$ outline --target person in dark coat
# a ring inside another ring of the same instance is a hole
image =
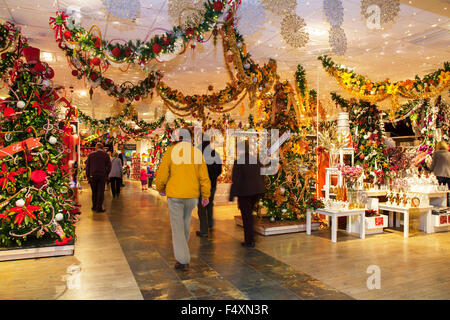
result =
[[[262,165],[254,152],[250,152],[248,141],[245,141],[245,150],[238,155],[238,159],[235,161],[232,171],[232,184],[230,190],[229,200],[233,201],[236,196],[238,199],[238,206],[241,212],[243,222],[245,241],[241,244],[246,247],[255,247],[254,236],[254,228],[253,213],[256,204],[266,191],[264,175],[261,174]]]
[[[92,152],[88,157],[86,164],[86,175],[92,191],[92,204],[93,202],[92,210],[98,212],[106,212],[103,208],[104,195],[105,189],[105,185],[106,181],[111,169],[111,162],[110,158],[107,153],[103,151],[103,145],[100,143],[96,143],[96,151]]]
[[[122,164],[122,168],[127,164],[127,160],[126,158],[125,151],[123,148],[120,155],[119,154],[119,159],[120,159]],[[120,183],[121,187],[125,187],[124,182],[123,184],[123,180],[121,177]]]
[[[211,184],[211,192],[208,205],[204,207],[201,205],[201,201],[199,201],[198,208],[198,215],[200,223],[200,231],[196,231],[196,235],[200,237],[208,237],[208,228],[212,229],[214,225],[213,214],[213,204],[217,183],[217,178],[221,175],[222,171],[222,162],[219,154],[212,149],[209,141],[204,141],[202,144],[202,152],[206,162],[207,166],[208,173]]]

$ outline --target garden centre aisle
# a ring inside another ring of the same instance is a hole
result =
[[[238,212],[234,206],[216,206],[216,227],[211,238],[199,238],[194,235],[198,225],[195,209],[192,220],[190,246],[192,257],[189,271],[175,270],[168,213],[166,201],[154,191],[141,192],[139,183],[127,181],[119,199],[114,199],[106,192],[105,213],[93,213],[90,209],[90,190],[85,187],[80,195],[82,211],[77,229],[77,238],[74,256],[0,262],[0,287],[9,287],[8,292],[0,291],[0,299],[227,299],[437,299],[450,299],[450,276],[448,272],[450,253],[448,249],[450,240],[449,233],[422,235],[404,239],[399,232],[386,233],[361,239],[356,235],[348,235],[339,231],[338,243],[334,244],[329,239],[330,230],[316,231],[310,237],[303,233],[257,238],[256,250],[241,247],[242,229],[234,225],[233,217]],[[371,264],[381,268],[381,288],[372,290],[367,289],[367,269]]]

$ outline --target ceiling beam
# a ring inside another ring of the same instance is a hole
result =
[[[450,18],[450,1],[448,0],[428,0],[424,1],[414,0],[400,0],[401,4],[407,5],[421,10],[426,11],[443,16]],[[445,6],[448,10],[444,10]]]

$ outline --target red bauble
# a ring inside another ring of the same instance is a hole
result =
[[[131,55],[131,51],[129,48],[125,50],[124,54],[127,58],[128,57]]]
[[[46,74],[45,72],[45,77],[48,79],[52,79],[54,76],[54,70],[50,67],[48,67],[47,70]]]
[[[186,36],[186,37],[190,37],[193,36],[194,31],[193,28],[188,28],[185,30]]]
[[[31,179],[34,183],[39,184],[41,184],[46,181],[45,180],[47,176],[46,172],[42,170],[36,170],[31,173]]]
[[[136,98],[135,96],[135,101],[139,101],[140,97],[138,95]]]
[[[91,72],[90,78],[92,81],[96,81],[98,77],[97,73],[93,72],[92,74]]]
[[[362,154],[358,157],[362,160],[365,158],[364,154]]]
[[[98,57],[94,57],[91,62],[93,62],[91,63],[95,66],[99,66],[101,61]]]
[[[4,114],[6,117],[10,117],[14,115],[15,115],[15,111],[14,109],[10,107],[6,107],[4,110]]]
[[[4,60],[8,57],[7,56],[6,53],[2,53],[1,55],[1,59]]]
[[[160,53],[162,49],[161,45],[160,45],[156,43],[152,46],[152,49],[155,54],[159,54]]]
[[[171,38],[170,37],[166,37],[162,40],[164,40],[164,45],[169,45],[171,41]]]
[[[78,70],[72,70],[72,75],[74,76],[78,76]]]
[[[221,11],[223,9],[223,5],[222,1],[215,1],[213,5],[214,10],[219,11]]]
[[[108,78],[104,80],[107,81],[105,82],[109,85],[110,85],[114,82],[110,79]]]
[[[113,56],[117,58],[121,56],[121,52],[120,48],[117,47],[113,49],[112,52]]]
[[[125,100],[123,97],[120,97],[119,100],[119,102],[123,103]]]
[[[72,36],[72,32],[70,30],[66,30],[64,33],[64,37],[67,39],[70,39]]]

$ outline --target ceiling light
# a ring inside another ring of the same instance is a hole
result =
[[[79,92],[78,92],[80,96],[84,97],[87,96],[87,90],[79,90]]]

